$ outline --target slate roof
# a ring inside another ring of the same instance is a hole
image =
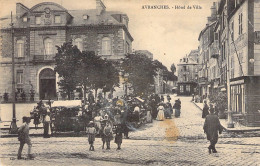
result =
[[[74,26],[91,25],[97,25],[101,24],[112,25],[124,25],[124,24],[120,22],[118,15],[122,15],[128,19],[127,15],[124,13],[116,11],[103,11],[99,16],[98,14],[98,10],[96,9],[90,9],[86,10],[68,10],[64,11],[66,12],[72,16],[72,21],[68,24],[66,25],[70,26]],[[11,16],[9,16],[11,15],[0,18],[0,27],[1,29],[10,28]],[[14,27],[17,28],[24,28],[28,27],[28,23],[21,20],[17,20],[15,15],[13,15],[13,19]],[[83,15],[88,15],[88,19],[86,20],[83,19]],[[30,12],[33,7],[27,11]]]
[[[95,9],[91,9],[89,10],[69,10],[68,13],[70,13],[73,18],[71,24],[68,24],[68,26],[73,26],[90,25],[95,25],[104,23],[105,24],[121,25],[125,25],[114,18],[113,15],[120,14],[125,15],[124,13],[112,11],[107,11],[103,12],[99,15],[97,15],[97,10]],[[88,19],[86,20],[83,19],[83,15],[87,15],[88,17]]]

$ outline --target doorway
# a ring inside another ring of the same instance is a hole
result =
[[[41,71],[39,77],[39,92],[40,100],[47,100],[51,99],[52,100],[56,99],[56,79],[55,72],[51,69],[48,68]]]

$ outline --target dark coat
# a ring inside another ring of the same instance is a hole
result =
[[[218,137],[218,133],[220,133],[221,134],[223,129],[222,125],[220,123],[218,116],[214,114],[209,114],[208,116],[207,114],[205,121],[203,129],[204,129],[204,133],[208,134],[207,135],[207,139],[211,141],[212,142],[217,143]]]
[[[207,104],[205,104],[202,111],[202,118],[205,118],[209,113],[209,108]]]

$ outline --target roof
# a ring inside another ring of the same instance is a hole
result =
[[[188,62],[181,62],[177,64],[178,66],[181,65],[198,65],[197,61],[196,63],[192,58],[189,58]]]
[[[97,15],[97,12],[99,12],[95,9],[91,9],[89,10],[70,10],[68,11],[71,15],[73,18],[71,24],[67,25],[69,26],[73,26],[90,25],[104,24],[117,25],[124,25],[124,24],[119,22],[113,15],[118,14],[127,15],[125,14],[120,12],[108,11],[103,12],[99,15]],[[83,20],[83,15],[87,15],[88,17],[88,19]]]
[[[208,28],[216,24],[218,22],[216,21],[213,22],[208,25],[208,23],[205,28],[200,32],[198,40],[200,40],[201,36],[205,33]]]
[[[102,11],[100,15],[98,15],[98,11],[97,9],[79,10],[68,10],[61,6],[61,5],[51,2],[44,2],[38,4],[34,6],[30,9],[23,5],[23,4],[19,3],[19,5],[26,9],[26,13],[25,11],[24,15],[31,13],[38,12],[42,10],[41,7],[45,5],[51,5],[55,8],[53,9],[56,10],[63,11],[67,13],[72,17],[72,21],[68,24],[68,26],[72,26],[93,25],[97,25],[101,24],[110,25],[125,25],[125,24],[121,22],[121,18],[120,15],[125,17],[128,21],[128,16],[124,13],[117,11]],[[11,18],[11,16],[5,16],[7,17],[0,18],[0,23],[1,29],[10,28]],[[28,27],[28,23],[26,22],[19,21],[18,25],[18,20],[15,15],[13,15],[13,19],[14,27],[17,28],[24,28]],[[89,19],[83,19],[83,15],[87,15]]]

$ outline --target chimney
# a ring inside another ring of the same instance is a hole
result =
[[[22,4],[20,3],[16,3],[16,16],[17,18],[21,18],[22,14],[23,15],[28,11],[30,10]]]
[[[211,22],[211,17],[207,17],[207,27]]]
[[[102,1],[103,0],[96,0],[96,3],[97,15],[101,15],[102,12],[106,10],[106,7]]]

